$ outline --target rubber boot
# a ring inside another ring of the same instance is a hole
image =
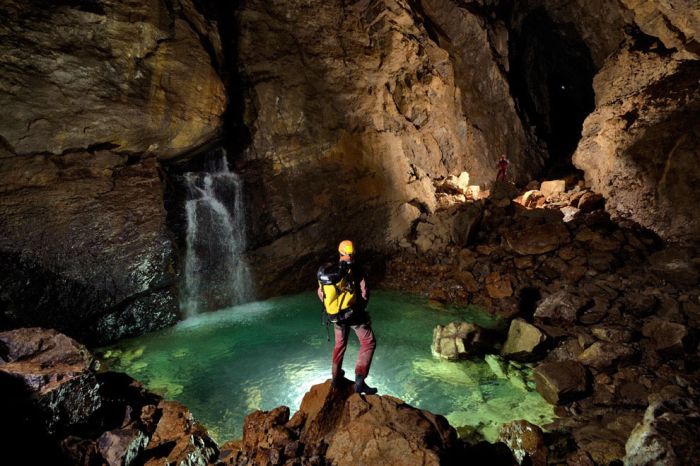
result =
[[[365,393],[363,394],[373,395],[377,393],[377,389],[368,386],[365,382],[363,376],[356,375],[355,388],[355,392],[360,394]]]
[[[332,379],[332,388],[337,389],[341,388],[342,387],[345,373],[343,369],[340,369],[338,372],[336,377]]]

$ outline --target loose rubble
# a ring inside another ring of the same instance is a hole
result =
[[[557,406],[558,419],[542,428],[548,431],[549,464],[605,464],[624,461],[628,464],[654,464],[662,456],[672,458],[666,464],[694,464],[691,422],[677,427],[682,439],[677,448],[666,440],[673,428],[658,434],[649,409],[662,394],[674,389],[674,405],[664,409],[688,412],[697,405],[700,361],[698,354],[698,325],[700,314],[700,251],[691,246],[665,245],[656,235],[631,223],[613,222],[604,210],[604,199],[580,182],[553,180],[519,193],[501,182],[479,199],[467,201],[479,222],[472,226],[469,240],[419,249],[408,242],[400,255],[390,262],[383,286],[423,294],[436,301],[453,304],[476,305],[510,322],[510,331],[500,336],[502,357],[533,362],[536,388],[546,400]],[[490,355],[485,359],[496,375],[505,376],[507,365]],[[460,353],[471,358],[468,346]]]

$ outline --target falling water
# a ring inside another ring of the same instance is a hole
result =
[[[222,149],[217,151],[209,162],[206,171],[185,173],[184,180],[187,192],[185,209],[187,219],[184,291],[181,308],[189,317],[203,310],[217,309],[252,300],[254,296],[249,270],[243,255],[246,247],[245,218],[242,181],[238,175],[229,170],[225,151]]]

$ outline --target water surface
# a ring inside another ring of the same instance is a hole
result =
[[[102,351],[110,369],[126,372],[166,398],[184,402],[218,442],[241,437],[244,416],[256,409],[269,410],[280,405],[288,405],[294,412],[311,385],[322,382],[330,377],[330,360],[333,343],[327,341],[326,329],[321,324],[321,307],[314,292],[247,304],[190,318],[167,330],[122,342]],[[430,304],[423,298],[388,292],[375,292],[369,308],[377,341],[377,347],[368,383],[378,388],[381,394],[393,395],[414,406],[445,415],[454,427],[472,426],[492,442],[501,423],[516,419],[526,419],[540,425],[552,419],[553,409],[530,387],[497,377],[482,358],[473,361],[447,362],[433,358],[430,349],[433,327],[457,320],[467,320],[487,327],[497,325],[492,318],[473,309],[444,308]],[[344,365],[348,374],[352,374],[358,346],[356,337],[352,333]]]

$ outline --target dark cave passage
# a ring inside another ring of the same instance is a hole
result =
[[[524,121],[535,127],[536,134],[548,145],[549,158],[545,175],[556,176],[574,169],[570,159],[580,139],[582,123],[595,106],[592,82],[596,70],[587,46],[573,27],[554,23],[545,10],[537,9],[527,13],[511,32],[509,51],[511,59],[510,81],[513,94],[519,104],[519,110]]]

